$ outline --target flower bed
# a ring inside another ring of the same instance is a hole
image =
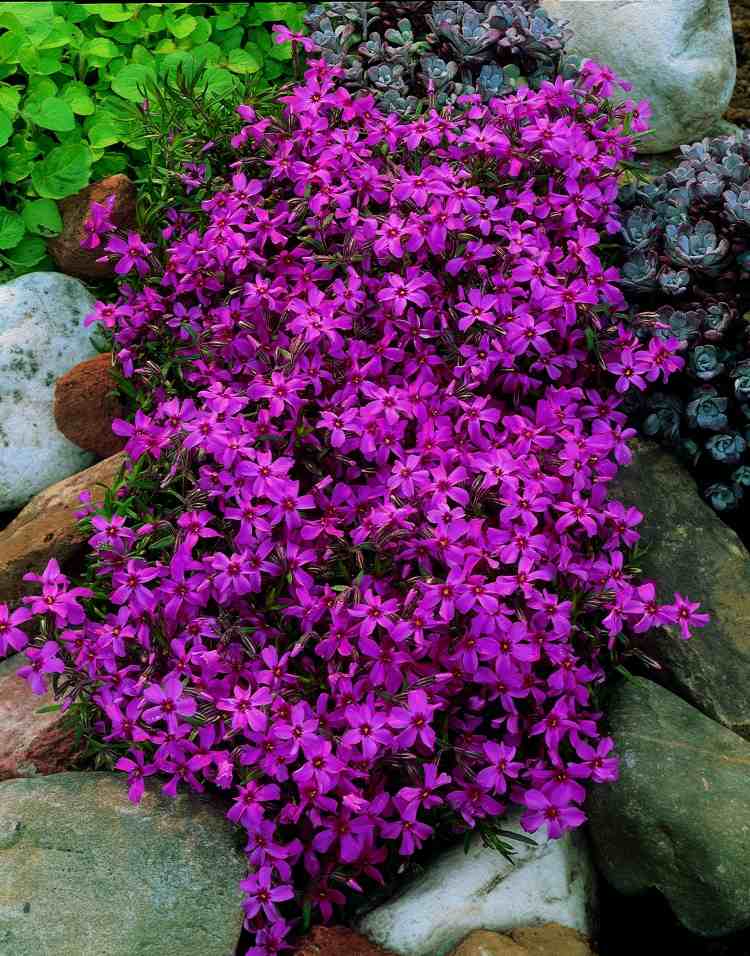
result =
[[[529,833],[546,824],[552,836],[582,824],[586,785],[614,779],[617,764],[602,730],[598,691],[611,653],[617,659],[629,636],[665,624],[685,636],[705,619],[684,597],[660,607],[653,586],[632,580],[627,561],[641,515],[607,499],[607,484],[628,457],[629,431],[616,394],[663,378],[680,365],[677,340],[653,340],[644,348],[609,316],[624,301],[596,246],[618,228],[616,201],[618,164],[632,155],[630,105],[612,108],[610,73],[590,64],[576,82],[560,80],[483,104],[478,97],[459,112],[405,119],[380,113],[371,96],[354,98],[336,81],[337,69],[313,59],[302,84],[285,94],[283,118],[261,117],[244,105],[231,180],[217,192],[191,170],[196,212],[175,211],[160,244],[132,235],[107,244],[131,280],[116,303],[96,309],[142,406],[117,432],[127,436],[132,468],[91,521],[89,580],[72,585],[53,561],[38,579],[40,593],[0,624],[0,653],[27,648],[29,680],[41,687],[49,674],[103,741],[138,800],[147,775],[166,774],[165,792],[216,785],[232,793],[231,819],[246,831],[250,876],[242,883],[253,956],[282,951],[301,914],[326,919],[349,895],[385,879],[431,838],[476,829],[502,847],[501,817],[509,805],[521,805]],[[18,625],[33,614],[42,635],[30,643]],[[92,231],[106,229],[104,209]]]

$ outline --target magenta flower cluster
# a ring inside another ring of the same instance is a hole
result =
[[[369,95],[352,100],[327,64],[314,60],[277,120],[241,106],[236,164],[225,190],[203,196],[199,215],[175,212],[165,232],[166,254],[133,234],[107,246],[143,283],[96,313],[113,334],[121,368],[138,382],[154,374],[148,358],[166,348],[179,371],[130,422],[116,423],[140,477],[152,474],[175,505],[152,516],[113,506],[90,516],[98,592],[71,586],[53,561],[21,611],[0,611],[0,653],[27,647],[23,623],[33,614],[45,622],[45,638],[28,645],[28,676],[36,690],[59,671],[96,704],[103,739],[131,749],[118,763],[138,801],[148,775],[165,775],[164,792],[218,786],[231,794],[230,818],[245,830],[250,874],[243,884],[251,956],[283,952],[303,905],[326,920],[347,895],[380,880],[439,831],[477,828],[517,805],[529,833],[545,826],[553,838],[582,823],[586,785],[614,780],[617,764],[593,697],[609,647],[656,626],[676,626],[684,638],[706,619],[684,597],[660,606],[652,584],[631,580],[626,563],[641,515],[607,498],[607,484],[631,455],[617,392],[658,380],[680,365],[677,342],[654,339],[644,349],[609,317],[622,302],[615,269],[605,267],[596,252],[601,236],[617,231],[617,165],[632,155],[629,106],[610,107],[611,74],[590,64],[580,76],[445,115],[430,112],[409,122],[379,113]]]

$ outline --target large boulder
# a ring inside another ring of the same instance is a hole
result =
[[[750,744],[650,680],[633,679],[616,688],[609,704],[611,731],[621,758],[621,774],[616,784],[592,788],[588,804],[590,831],[598,863],[605,877],[621,893],[634,894],[656,887],[667,899],[678,918],[690,932],[718,937],[750,926],[750,853],[747,846],[750,829]]]
[[[70,768],[77,750],[74,734],[62,727],[60,710],[56,709],[52,693],[40,696],[34,694],[25,680],[17,676],[16,671],[28,662],[24,656],[16,655],[0,663],[0,774],[0,780],[53,773]]]
[[[551,840],[541,831],[534,835],[536,847],[514,842],[515,858],[512,864],[495,850],[484,846],[479,838],[472,841],[467,852],[460,846],[449,849],[428,866],[427,871],[399,895],[366,915],[357,928],[376,943],[401,956],[446,956],[474,929],[506,931],[529,924],[555,922],[590,935],[594,900],[594,876],[585,839],[579,831],[558,840]],[[504,828],[523,834],[516,814],[503,821]]]
[[[637,564],[645,576],[655,581],[660,601],[672,602],[675,591],[700,603],[711,620],[688,641],[660,633],[650,634],[638,643],[665,668],[656,678],[666,683],[708,715],[740,734],[750,738],[750,556],[736,534],[726,526],[700,497],[693,480],[676,459],[653,442],[635,442],[633,463],[622,470],[611,487],[611,496],[639,509],[644,515]]]
[[[655,153],[668,151],[701,138],[724,113],[732,96],[736,77],[736,60],[728,0],[660,0],[656,2],[638,2],[634,0],[542,0],[547,12],[555,18],[566,21],[574,34],[566,49],[577,57],[610,66],[620,77],[631,82],[634,88],[630,96],[637,100],[648,99],[653,108],[652,132],[642,145],[643,152]]]
[[[89,492],[93,504],[103,501],[106,488],[110,485],[125,461],[125,453],[119,453],[42,491],[29,502],[9,525],[0,532],[0,602],[12,603],[28,592],[28,585],[24,584],[23,575],[29,572],[40,573],[52,557],[64,567],[82,551],[87,536],[79,529],[76,513],[81,510],[80,496],[82,492]]]
[[[54,273],[37,272],[28,274],[0,286],[0,511],[18,508],[44,488],[86,467],[93,462],[93,456],[77,447],[58,431],[53,416],[53,393],[55,381],[72,367],[95,352],[90,340],[90,330],[84,326],[84,319],[93,309],[94,299],[78,279]]]
[[[183,794],[176,799],[160,796],[158,786],[149,787],[140,806],[129,803],[123,777],[106,773],[67,773],[0,783],[0,952],[5,956],[44,954],[61,956],[229,956],[235,952],[242,924],[240,881],[247,869],[232,826],[225,820],[223,808],[205,797]]]

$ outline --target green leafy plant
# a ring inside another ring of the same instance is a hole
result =
[[[149,94],[181,73],[190,74],[204,101],[236,101],[250,89],[261,93],[291,75],[291,45],[273,43],[270,25],[283,22],[293,30],[301,28],[305,5],[301,3],[108,3],[36,2],[0,2],[0,280],[46,265],[46,239],[58,233],[62,225],[56,201],[73,194],[91,182],[122,171],[136,176],[143,167],[146,147],[139,123],[133,123],[133,111]]]

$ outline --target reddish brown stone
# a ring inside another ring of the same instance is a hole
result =
[[[124,453],[120,453],[79,473],[53,485],[33,498],[10,524],[0,532],[0,602],[15,602],[28,590],[22,579],[24,574],[30,571],[40,573],[53,556],[63,566],[82,551],[85,538],[78,528],[75,514],[81,507],[79,496],[82,491],[90,491],[95,502],[104,498],[104,487],[109,485],[125,460]],[[0,719],[0,738],[4,735],[5,729]]]
[[[33,694],[26,681],[16,676],[16,672],[26,661],[23,656],[17,655],[0,663],[0,780],[55,773],[70,769],[75,762],[77,751],[73,733],[62,729],[60,712],[56,710],[39,714],[40,709],[54,705],[54,700],[51,693],[41,696]]]
[[[114,207],[110,218],[117,228],[134,230],[136,221],[136,189],[132,181],[123,174],[117,174],[89,186],[74,195],[61,200],[58,204],[63,222],[63,229],[59,235],[48,240],[48,250],[60,270],[66,274],[86,279],[99,279],[114,276],[114,265],[108,262],[96,262],[103,254],[102,246],[92,250],[81,248],[81,243],[85,237],[84,222],[88,217],[92,201],[101,203],[113,193],[116,197]]]
[[[124,411],[114,392],[114,382],[111,375],[112,353],[104,353],[78,364],[58,380],[55,387],[54,404],[54,415],[57,426],[61,433],[77,446],[105,459],[123,449],[126,440],[112,432],[112,421],[123,416]]]
[[[313,929],[309,935],[302,940],[300,947],[296,952],[296,956],[392,956],[392,954],[374,945],[364,937],[350,929],[343,927],[336,927],[318,926]]]

